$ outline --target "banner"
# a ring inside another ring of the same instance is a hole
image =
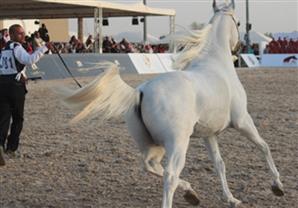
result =
[[[167,71],[166,67],[162,64],[159,58],[156,54],[128,54],[131,60],[139,74],[161,73],[167,72]]]
[[[258,60],[254,54],[242,54],[240,55],[248,67],[259,67],[260,65],[259,61]]]
[[[84,53],[86,54],[62,54],[63,59],[69,68],[72,73],[75,77],[88,76],[97,76],[102,71],[100,63],[108,61],[113,62],[119,66],[121,72],[128,73],[138,73],[134,65],[131,61],[127,54],[91,54]],[[67,78],[70,76],[59,58],[56,53],[52,55],[46,55],[37,63],[27,68],[27,72],[26,72],[29,77],[36,77],[40,76],[44,79],[48,80],[55,79]]]
[[[173,60],[173,54],[169,53],[164,53],[160,54],[157,54],[158,58],[159,58],[161,63],[165,69],[167,71],[165,72],[169,72],[176,71],[172,68]]]
[[[298,54],[263,54],[261,61],[261,66],[264,67],[298,67]]]

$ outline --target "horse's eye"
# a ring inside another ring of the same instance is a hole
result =
[[[240,27],[240,22],[239,23],[238,21],[237,26]]]

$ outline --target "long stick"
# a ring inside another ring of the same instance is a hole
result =
[[[54,44],[52,44],[52,45],[60,59],[63,64],[65,68],[72,78],[81,89],[82,87],[80,83],[79,83],[73,75],[68,67],[65,62],[58,50]]]

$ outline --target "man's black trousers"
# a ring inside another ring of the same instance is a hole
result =
[[[15,75],[1,75],[0,78],[0,143],[6,150],[17,151],[19,143],[19,138],[21,131],[23,127],[24,105],[25,100],[26,88],[24,83],[18,82],[15,79]],[[10,134],[8,137],[9,126],[10,128]],[[10,122],[12,118],[12,123]]]

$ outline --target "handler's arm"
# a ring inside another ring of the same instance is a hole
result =
[[[16,59],[22,64],[27,65],[31,65],[39,61],[40,59],[44,54],[44,53],[48,51],[48,48],[45,46],[43,46],[37,49],[33,54],[29,54],[21,45],[15,47],[14,52]]]

